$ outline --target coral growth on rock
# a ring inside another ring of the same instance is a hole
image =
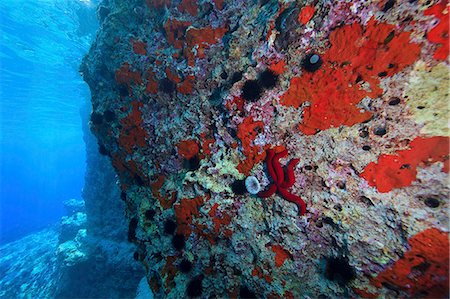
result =
[[[84,78],[91,88],[94,112],[100,122],[91,121],[92,129],[116,170],[131,230],[130,239],[140,247],[139,259],[146,268],[148,283],[156,297],[176,298],[186,296],[217,297],[317,298],[366,297],[415,297],[435,281],[448,281],[448,275],[438,271],[434,277],[426,268],[435,269],[446,260],[434,258],[436,243],[423,235],[439,236],[440,245],[448,234],[448,127],[445,112],[432,112],[445,105],[434,99],[448,96],[441,88],[449,69],[445,54],[448,37],[444,26],[448,21],[445,1],[222,1],[116,0],[81,68]],[[262,199],[245,191],[245,177],[251,177],[267,188]],[[116,117],[105,124],[105,111],[114,111]],[[444,284],[436,283],[438,296],[445,297]],[[165,223],[175,221],[173,233],[166,233]],[[285,152],[296,159],[284,162]],[[405,258],[411,254],[416,260],[409,264]],[[392,272],[404,275],[393,281]],[[413,280],[417,285],[406,288]]]

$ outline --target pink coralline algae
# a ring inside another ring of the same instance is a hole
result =
[[[116,0],[103,2],[112,10],[102,24],[96,39],[80,70],[91,88],[93,115],[90,124],[103,152],[110,157],[118,175],[128,220],[132,223],[132,240],[147,271],[147,280],[155,298],[199,297],[240,298],[365,297],[402,298],[426,296],[421,291],[436,288],[428,294],[445,296],[448,276],[442,265],[448,261],[433,258],[449,252],[436,250],[448,245],[448,187],[449,155],[448,136],[424,135],[423,122],[414,111],[422,111],[429,117],[424,125],[442,127],[435,103],[449,95],[438,85],[426,81],[446,81],[448,48],[448,6],[446,1],[295,1],[151,0],[141,1]],[[176,223],[175,236],[164,231],[166,221]],[[436,67],[445,70],[428,80]],[[191,266],[187,273],[182,265],[187,259]],[[153,211],[151,222],[146,215],[146,211]]]
[[[268,172],[271,177],[273,182],[267,190],[258,193],[258,196],[262,198],[266,198],[271,196],[277,192],[283,198],[288,201],[296,204],[299,211],[299,215],[305,214],[306,210],[306,205],[302,198],[289,192],[287,189],[293,186],[295,182],[295,178],[294,169],[298,163],[300,159],[292,159],[288,164],[286,168],[286,177],[283,169],[280,164],[279,159],[286,157],[289,151],[285,150],[275,154],[274,150],[268,149],[266,157],[266,163],[268,170]]]

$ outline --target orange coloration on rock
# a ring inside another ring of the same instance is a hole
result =
[[[301,9],[301,10],[298,17],[298,20],[301,24],[306,25],[312,18],[315,12],[315,8],[312,6],[306,6]]]
[[[241,141],[242,151],[246,158],[245,160],[240,162],[237,168],[242,174],[248,175],[251,170],[255,164],[261,161],[265,158],[265,153],[259,154],[258,147],[253,146],[253,142],[256,138],[259,132],[264,130],[264,123],[261,121],[254,121],[251,116],[244,119],[242,123],[238,125],[237,132],[237,136]]]
[[[146,0],[147,5],[150,7],[161,8],[165,6],[169,6],[171,4],[171,0]]]
[[[169,68],[167,67],[165,68],[165,72],[166,74],[168,79],[173,82],[177,84],[181,82],[181,80],[179,76]]]
[[[144,183],[148,183],[148,177],[143,168],[143,164],[135,161],[136,160],[131,160],[127,161],[129,173],[134,177],[138,176]]]
[[[147,49],[146,51],[147,44],[144,42],[137,40],[132,40],[133,52],[139,55],[146,55],[147,53]]]
[[[370,299],[374,299],[378,297],[378,294],[374,294],[369,292],[366,290],[359,289],[357,288],[353,288],[353,290],[356,294],[362,298]]]
[[[432,15],[439,19],[439,23],[434,27],[427,33],[427,38],[430,42],[435,43],[440,45],[435,52],[433,57],[438,60],[446,60],[449,54],[449,9],[450,7],[447,0],[442,0],[433,6],[424,11],[424,15]]]
[[[176,19],[170,19],[170,18],[164,23],[164,27],[168,41],[171,44],[177,49],[182,49],[185,43],[186,33],[187,28],[193,23],[189,22],[179,21]]]
[[[186,40],[187,46],[185,54],[187,56],[189,65],[193,66],[195,62],[195,57],[203,58],[205,57],[204,50],[208,48],[212,44],[214,44],[218,42],[228,30],[227,28],[215,28],[209,27],[199,28],[189,27],[186,32]]]
[[[232,99],[227,101],[225,105],[230,111],[232,111],[236,109],[239,111],[243,111],[244,106],[245,102],[243,99],[244,98],[234,96]]]
[[[282,60],[279,61],[279,62],[271,64],[269,67],[270,71],[271,69],[275,74],[280,75],[284,72],[286,65],[286,63]]]
[[[202,148],[203,154],[208,155],[212,154],[211,153],[210,145],[211,145],[215,143],[215,139],[211,138],[207,138],[206,140],[205,138],[202,144]]]
[[[284,298],[289,299],[293,299],[295,298],[293,294],[291,293],[293,292],[287,291],[286,291],[284,295]]]
[[[112,157],[112,164],[113,166],[119,174],[122,174],[126,172],[127,170],[126,166],[124,164],[121,157],[117,154],[113,154]]]
[[[410,250],[406,251],[402,257],[371,281],[374,286],[380,288],[385,284],[398,288],[402,290],[412,297],[429,298],[448,298],[449,292],[449,244],[448,233],[439,230],[435,228],[430,228],[417,234],[408,240],[410,246]]]
[[[129,91],[131,92],[131,86],[135,84],[141,84],[142,82],[141,74],[139,72],[135,72],[130,70],[130,65],[126,62],[121,65],[121,66],[115,73],[115,79],[117,84],[121,85],[125,85],[127,86]]]
[[[251,154],[244,160],[239,162],[238,166],[237,167],[238,171],[246,175],[250,175],[249,174],[254,165],[264,160],[265,156],[265,153],[261,153],[263,154]]]
[[[178,152],[182,157],[186,159],[190,159],[198,154],[199,150],[199,146],[195,140],[184,140],[179,142],[177,146],[178,150]]]
[[[395,33],[395,25],[384,24],[371,19],[365,28],[356,23],[340,27],[331,32],[329,39],[332,46],[323,57],[323,64],[320,69],[315,72],[304,72],[302,76],[292,78],[290,87],[280,100],[281,105],[297,107],[308,101],[311,106],[304,107],[303,120],[299,127],[302,132],[308,135],[312,135],[322,130],[343,125],[350,126],[370,119],[371,115],[368,111],[363,111],[357,106],[365,96],[376,97],[383,93],[379,85],[381,77],[391,76],[415,62],[420,53],[420,46],[409,42],[410,32]],[[364,81],[370,85],[370,90],[364,89],[362,85]]]
[[[219,207],[219,203],[215,203],[211,209],[208,214],[212,219],[214,226],[214,232],[215,236],[219,236],[221,229],[226,226],[230,224],[232,220],[230,215],[224,212],[219,213],[217,211]]]
[[[195,16],[197,15],[198,5],[196,0],[182,0],[180,4],[178,6],[178,10],[183,13],[186,12],[193,16]]]
[[[324,60],[334,63],[341,67],[344,65],[349,65],[352,72],[359,76],[361,80],[368,82],[372,91],[370,95],[375,96],[383,93],[379,86],[380,77],[391,76],[401,71],[406,67],[412,65],[418,58],[420,54],[420,46],[410,42],[410,32],[403,31],[397,34],[395,25],[380,23],[372,18],[365,28],[356,23],[338,28],[331,33],[329,39],[332,46],[326,54]]]
[[[187,94],[191,94],[193,89],[193,85],[195,81],[195,76],[189,75],[189,77],[188,75],[182,83],[177,86],[177,91],[181,93],[187,95]]]
[[[170,196],[166,195],[161,194],[161,189],[165,182],[165,178],[167,178],[163,175],[158,175],[157,179],[149,185],[152,191],[153,196],[159,201],[160,205],[163,209],[167,209],[172,207],[174,202],[176,201],[176,192],[172,192]]]
[[[356,106],[367,94],[358,84],[349,84],[349,82],[355,82],[357,75],[345,68],[339,69],[323,68],[313,73],[306,73],[299,77],[295,77],[291,79],[289,90],[283,96],[280,101],[283,105],[297,108],[308,100],[310,106],[304,107],[303,120],[299,127],[304,134],[313,135],[319,131],[343,125],[351,126],[357,123],[365,121],[371,118],[371,113],[367,112],[361,112],[361,109]]]
[[[194,230],[193,232],[200,237],[205,239],[205,240],[209,241],[211,245],[216,245],[216,236],[212,233],[210,232],[210,228],[205,224],[199,224],[197,223],[193,229]]]
[[[189,46],[192,47],[195,45],[206,44],[212,44],[217,42],[227,32],[227,28],[216,28],[214,29],[210,27],[205,27],[203,28],[189,28],[186,34],[186,40]]]
[[[267,35],[266,36],[266,40],[270,40],[269,39],[272,34],[273,29],[274,31],[275,25],[275,20],[277,20],[287,7],[287,5],[283,3],[279,3],[279,9],[277,12],[277,13],[272,19],[268,25]]]
[[[161,287],[159,276],[160,275],[153,274],[150,279],[151,280],[147,280],[150,287],[153,292],[158,293],[160,291]]]
[[[286,250],[283,246],[279,245],[272,245],[270,246],[275,255],[275,263],[276,267],[281,267],[287,258],[292,258],[292,256],[289,251]]]
[[[437,136],[428,138],[417,137],[410,143],[410,149],[398,151],[395,155],[389,155],[383,154],[378,159],[378,163],[372,162],[368,165],[360,175],[363,178],[368,182],[371,187],[376,187],[378,191],[383,193],[388,192],[396,188],[400,188],[408,186],[416,179],[417,169],[418,166],[425,166],[440,161],[444,163],[443,171],[449,172],[449,138]]]
[[[179,204],[174,205],[174,209],[177,222],[178,226],[176,232],[182,234],[187,237],[191,234],[192,230],[191,226],[193,221],[194,217],[198,217],[200,214],[199,210],[205,201],[203,197],[199,196],[191,199],[187,198],[182,198]]]
[[[263,270],[260,267],[256,266],[255,267],[252,271],[251,275],[257,277],[262,278],[260,279],[265,279],[267,283],[271,283],[273,279],[272,278],[269,274],[264,274]]]
[[[139,109],[144,105],[137,101],[132,101],[132,109],[130,113],[124,118],[120,122],[123,126],[120,132],[119,139],[119,144],[122,149],[125,149],[126,153],[131,154],[133,153],[135,147],[146,147],[146,138],[148,137],[148,133],[142,127],[142,113]]]
[[[275,146],[271,148],[275,153],[280,153],[284,151],[285,149],[286,151],[286,147],[283,145],[277,145],[279,146]]]
[[[175,264],[176,258],[176,256],[168,256],[166,259],[166,263],[164,267],[161,271],[161,275],[164,280],[165,277],[165,287],[167,288],[166,293],[167,291],[168,293],[170,284],[174,281],[174,279],[178,272],[178,270]]]
[[[217,9],[222,10],[223,8],[224,0],[214,0],[215,5]]]
[[[146,88],[146,92],[152,94],[156,94],[158,91],[158,82],[155,80],[156,76],[154,72],[150,70],[148,72]]]
[[[180,21],[173,19],[168,19],[164,25],[165,32],[169,43],[173,45],[177,49],[184,49],[184,54],[188,61],[188,66],[194,66],[196,57],[201,58],[205,58],[205,50],[210,47],[211,44],[215,44],[221,39],[228,29],[224,28],[218,28],[206,27],[200,28],[188,27],[193,23]]]

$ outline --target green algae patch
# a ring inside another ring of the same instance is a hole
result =
[[[407,102],[411,109],[416,122],[423,125],[421,133],[433,136],[448,136],[449,132],[448,123],[449,108],[448,104],[449,88],[449,69],[444,63],[440,63],[431,69],[427,69],[426,65],[423,61],[419,61],[416,65],[409,81],[409,88],[406,92]]]

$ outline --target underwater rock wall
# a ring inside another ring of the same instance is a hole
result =
[[[93,236],[114,239],[118,241],[126,241],[127,223],[124,210],[126,206],[120,198],[120,191],[116,182],[117,180],[116,175],[109,161],[103,156],[99,154],[97,140],[92,134],[89,129],[89,108],[82,112],[84,136],[84,140],[86,147],[86,164],[85,185],[82,191],[83,198],[86,204],[87,222],[89,229],[89,233]]]
[[[100,153],[108,157],[118,175],[128,220],[128,240],[138,245],[137,258],[146,266],[148,282],[156,297],[200,297],[333,298],[420,297],[439,298],[448,296],[448,172],[449,168],[448,127],[448,7],[446,1],[343,1],[105,0],[99,7],[101,30],[80,69],[92,92],[91,129],[98,139]]]
[[[0,247],[0,273],[2,274],[0,280],[0,298],[54,298],[60,280],[59,269],[59,262],[55,252],[58,245],[58,227],[55,225],[36,233],[27,236],[13,242],[8,243]]]
[[[124,211],[125,207],[120,198],[120,192],[116,184],[116,176],[108,160],[99,154],[96,138],[89,132],[88,124],[89,110],[86,106],[81,112],[86,150],[86,168],[85,183],[82,194],[84,200],[78,202],[74,200],[66,202],[67,216],[62,219],[57,253],[61,266],[61,278],[56,296],[58,298],[134,298],[140,281],[145,275],[143,267],[134,260],[135,245],[128,242],[126,237],[127,227]]]
[[[145,291],[145,286],[140,283],[145,275],[144,267],[137,262],[136,246],[127,241],[127,224],[124,212],[125,207],[120,198],[120,192],[116,184],[116,178],[112,167],[107,159],[98,153],[96,140],[87,127],[89,114],[87,107],[80,113],[83,120],[87,159],[85,185],[83,191],[83,199],[69,199],[64,202],[66,214],[59,223],[41,231],[0,247],[0,298],[135,298],[137,294]]]

